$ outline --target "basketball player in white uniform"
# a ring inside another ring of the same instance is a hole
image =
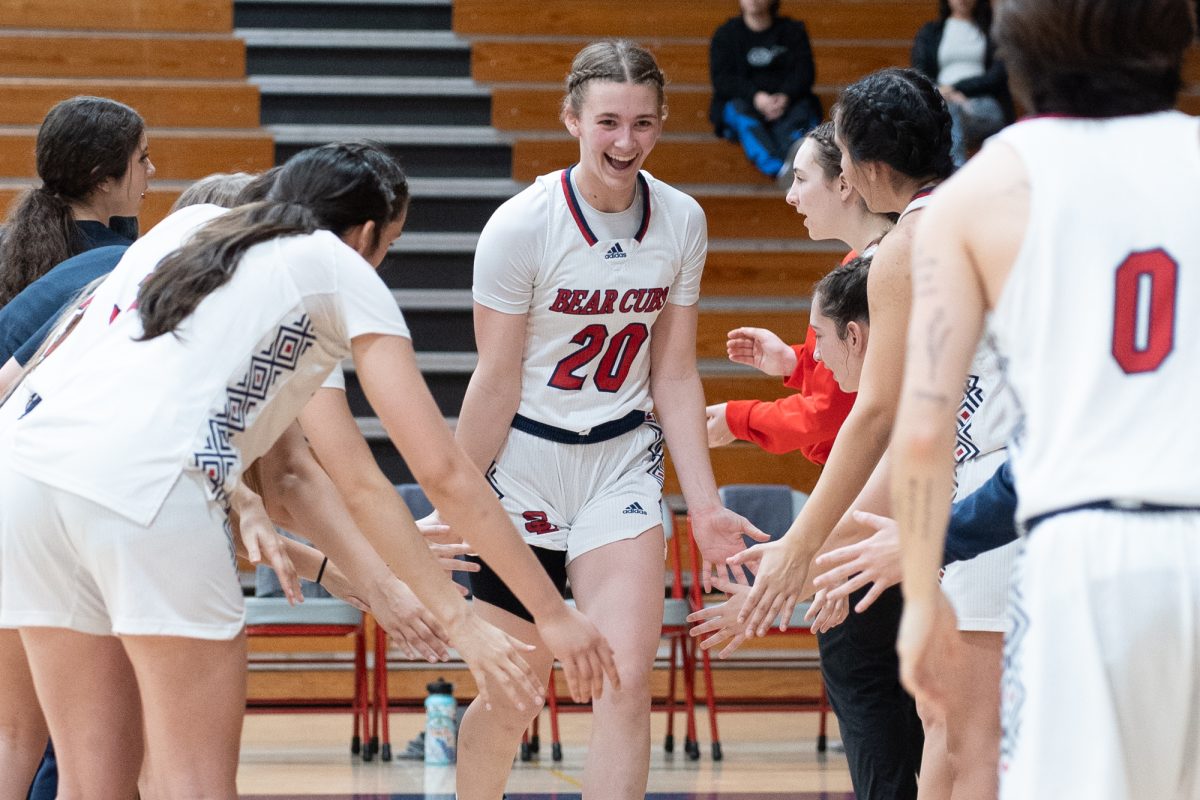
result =
[[[622,688],[594,703],[594,726],[585,769],[583,795],[590,798],[642,798],[649,768],[649,677],[662,629],[664,540],[660,508],[663,437],[669,444],[705,562],[718,563],[744,547],[740,535],[766,536],[720,505],[706,447],[703,392],[695,364],[696,305],[706,249],[706,220],[696,201],[639,170],[661,133],[664,78],[649,52],[626,41],[591,44],[577,55],[568,79],[562,120],[581,145],[578,165],[540,178],[494,213],[478,243],[473,291],[479,361],[461,411],[456,438],[491,482],[503,505],[560,588],[569,575],[576,603],[613,645]],[[459,743],[458,796],[464,800],[496,800],[501,796],[521,735],[537,710],[474,702],[464,717]],[[471,576],[477,606],[487,619],[525,641],[538,642],[524,608],[486,568]],[[541,646],[531,657],[538,674],[548,675],[552,658]]]
[[[900,642],[904,678],[922,700],[941,702],[931,654],[956,652],[952,613],[935,588],[952,477],[943,458],[961,384],[988,312],[1023,419],[1012,453],[1019,517],[1029,531],[1014,587],[1005,675],[1004,742],[999,768],[1002,800],[1078,797],[1106,799],[1200,798],[1200,490],[1194,468],[1199,429],[1176,421],[1198,385],[1200,294],[1186,276],[1199,262],[1200,123],[1173,111],[1183,58],[1196,30],[1189,0],[1009,0],[999,8],[993,31],[1025,106],[1049,117],[1025,121],[1004,132],[938,193],[919,232],[912,321],[903,400],[896,432],[893,495],[903,540],[906,607]]]

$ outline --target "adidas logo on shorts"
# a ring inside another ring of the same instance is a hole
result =
[[[640,503],[635,501],[625,508],[622,513],[625,514],[636,514],[647,515],[647,513]]]
[[[619,243],[615,243],[604,256],[605,259],[626,258],[627,254],[624,252]]]

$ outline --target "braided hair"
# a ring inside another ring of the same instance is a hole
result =
[[[570,112],[576,116],[581,115],[587,83],[593,80],[605,80],[614,82],[647,85],[654,87],[661,116],[665,117],[665,77],[652,54],[647,50],[628,40],[618,39],[592,43],[581,50],[575,57],[565,83],[566,93],[563,100],[562,113]]]
[[[945,102],[936,86],[918,71],[911,69],[889,68],[872,73],[844,89],[833,112],[838,135],[854,162],[882,162],[902,175],[919,180],[943,180],[955,170],[951,156],[951,118]]]

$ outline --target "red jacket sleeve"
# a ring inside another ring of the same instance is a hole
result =
[[[726,421],[735,438],[752,442],[767,451],[778,454],[799,450],[805,457],[817,464],[825,464],[834,441],[854,402],[855,394],[842,392],[828,369],[811,357],[815,344],[813,330],[809,328],[805,343],[793,346],[797,356],[797,368],[785,381],[786,386],[797,389],[799,393],[775,401],[739,400],[729,401],[726,406]]]

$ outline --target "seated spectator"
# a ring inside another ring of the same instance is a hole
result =
[[[714,33],[710,48],[710,68],[713,90],[710,118],[718,135],[739,142],[756,168],[785,185],[790,184],[792,159],[803,135],[822,120],[821,104],[812,91],[815,71],[809,39],[803,22],[779,15],[779,0],[738,0],[742,13],[722,24]]]
[[[1007,72],[1002,61],[996,58],[994,43],[988,35],[992,19],[991,0],[939,0],[939,19],[922,27],[915,38],[911,58],[912,66],[936,83],[947,102],[952,118],[952,156],[956,165],[961,166],[982,144],[985,139],[1012,121],[1015,115],[1007,83]]]

